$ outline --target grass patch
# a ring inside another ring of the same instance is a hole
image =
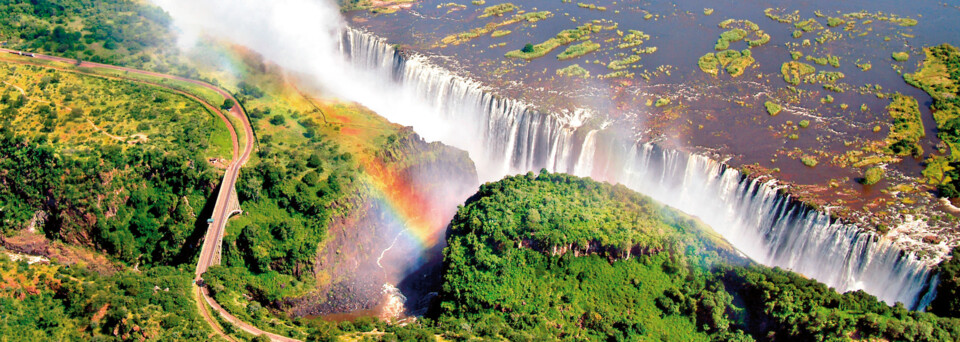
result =
[[[588,40],[581,43],[574,45],[570,46],[562,52],[557,56],[558,60],[566,60],[575,58],[580,57],[597,50],[600,48],[600,44]]]
[[[613,70],[623,70],[627,68],[632,64],[639,62],[641,60],[641,56],[637,55],[631,55],[621,59],[612,61],[607,64],[607,68]]]
[[[912,155],[919,156],[923,155],[923,150],[919,143],[920,139],[926,135],[920,114],[917,100],[909,96],[898,94],[893,95],[891,103],[886,108],[893,122],[893,126],[886,140],[888,150],[895,155],[904,156]]]
[[[804,58],[807,60],[823,66],[828,65],[828,64],[838,69],[840,65],[839,62],[839,57],[832,55],[828,55],[825,57],[814,57],[809,55]]]
[[[511,51],[506,53],[505,57],[528,59],[534,59],[542,57],[559,47],[565,45],[578,41],[588,40],[591,33],[596,33],[601,31],[603,27],[594,23],[587,23],[577,28],[561,31],[556,36],[536,45],[533,45],[531,51],[524,51],[525,49]]]
[[[449,35],[441,39],[440,43],[443,45],[458,45],[490,33],[496,34],[498,31],[501,34],[493,37],[500,37],[510,33],[510,31],[499,30],[500,28],[522,22],[534,23],[546,19],[553,15],[551,11],[541,11],[519,14],[515,15],[509,19],[502,22],[489,23],[482,27],[475,28],[468,31]]]
[[[770,116],[775,116],[779,114],[782,110],[782,107],[777,103],[770,101],[765,101],[764,105],[767,111]]]
[[[484,18],[493,16],[502,17],[504,14],[512,12],[517,10],[519,8],[517,6],[511,3],[504,3],[484,8],[483,13],[477,18]]]
[[[650,36],[641,31],[635,30],[629,30],[628,33],[622,36],[620,45],[619,43],[617,48],[623,49],[636,47],[642,45],[645,41],[650,39]]]
[[[578,64],[574,64],[567,67],[557,70],[556,73],[558,76],[571,77],[577,77],[585,79],[590,77],[590,73],[585,69]]]
[[[719,72],[719,67],[720,63],[718,59],[714,53],[708,53],[698,59],[698,65],[701,70],[706,73],[715,76],[717,76]]]
[[[720,37],[715,45],[715,50],[724,50],[728,49],[731,43],[736,42],[742,40],[746,37],[747,33],[745,30],[737,28],[720,33]]]
[[[884,170],[880,167],[874,166],[876,167],[871,167],[866,170],[864,174],[864,177],[861,182],[865,185],[873,185],[877,183],[881,180],[884,175]]]
[[[905,52],[895,52],[893,53],[892,54],[892,58],[896,61],[900,62],[907,61],[909,58],[909,53]]]
[[[805,63],[794,61],[790,61],[782,64],[781,71],[783,78],[787,83],[794,85],[799,85],[808,76],[814,74],[817,69],[813,66]]]

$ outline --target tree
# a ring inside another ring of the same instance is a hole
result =
[[[273,125],[277,126],[282,125],[285,123],[285,118],[281,115],[276,115],[272,117],[269,122]]]
[[[231,99],[225,99],[222,105],[221,104],[221,109],[228,110],[229,110],[233,108],[235,104],[233,100]]]
[[[521,51],[525,53],[530,53],[534,52],[534,48],[533,44],[528,43],[523,47]]]
[[[937,296],[930,306],[930,311],[941,316],[956,317],[960,317],[960,258],[956,257],[960,254],[960,248],[955,248],[952,253],[953,257],[949,260],[944,261],[935,269],[939,274],[939,283],[937,287]]]

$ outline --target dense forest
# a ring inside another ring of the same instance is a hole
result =
[[[262,307],[279,309],[283,299],[293,297],[311,290],[314,283],[313,267],[320,243],[325,240],[329,218],[350,209],[356,172],[350,153],[341,152],[335,143],[319,138],[286,148],[266,147],[260,151],[258,164],[242,170],[238,190],[241,206],[249,213],[233,220],[224,239],[222,266],[213,266],[204,277],[215,298],[234,314],[276,332],[295,336],[303,329],[275,317]],[[240,300],[249,293],[253,303],[245,305],[237,304],[247,300]]]
[[[202,202],[191,205],[186,197],[206,198],[212,191],[218,177],[203,160],[179,151],[162,151],[146,148],[132,148],[125,151],[110,145],[87,151],[58,152],[53,144],[41,137],[33,140],[0,131],[0,183],[0,215],[6,235],[31,225],[51,238],[94,247],[130,264],[177,264],[190,261],[192,246],[186,245],[189,236],[194,232]]]
[[[511,177],[485,186],[468,201],[452,222],[445,257],[444,282],[439,309],[435,313],[441,322],[460,322],[471,325],[471,335],[521,340],[547,337],[564,340],[738,340],[838,340],[854,336],[901,341],[953,341],[960,338],[960,320],[907,310],[901,305],[891,307],[861,291],[840,294],[822,284],[785,270],[756,265],[739,257],[697,221],[620,186],[613,186],[567,175],[543,173]]]
[[[6,87],[0,90],[0,207],[0,230],[7,236],[25,228],[32,228],[52,239],[95,248],[131,265],[174,265],[190,261],[194,253],[195,233],[204,221],[200,216],[222,173],[211,165],[207,158],[228,155],[229,138],[219,118],[185,97],[153,87],[42,68],[3,63],[0,68]]]
[[[196,311],[196,303],[191,295],[191,274],[168,266],[150,268],[142,272],[126,271],[113,274],[98,274],[84,268],[44,263],[13,262],[4,256],[0,261],[0,336],[9,341],[152,340],[207,341],[210,329]]]
[[[175,35],[168,29],[171,19],[163,10],[147,2],[128,0],[0,0],[0,42],[4,42],[7,48],[47,53],[61,56],[111,64],[120,64],[163,72],[169,72],[186,76],[196,76],[196,69],[181,62],[181,57],[175,43]]]

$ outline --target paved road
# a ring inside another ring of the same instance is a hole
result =
[[[33,54],[32,58],[73,64],[82,67],[101,68],[157,77],[191,83],[214,91],[236,103],[228,113],[244,125],[245,143],[241,152],[237,131],[231,122],[223,115],[222,111],[198,97],[167,85],[141,80],[132,80],[169,89],[190,97],[220,116],[229,128],[233,147],[233,155],[225,173],[212,215],[213,223],[208,226],[195,273],[195,280],[199,280],[215,260],[217,253],[217,243],[221,240],[229,214],[228,208],[230,196],[234,195],[237,178],[241,167],[248,161],[254,146],[254,137],[252,127],[245,112],[233,95],[220,88],[204,82],[166,74],[84,61],[79,64],[74,59],[38,54]],[[218,312],[222,318],[248,333],[255,335],[266,335],[275,341],[292,342],[297,340],[263,331],[232,316],[217,303],[204,288],[196,287],[198,295],[202,302],[198,303],[201,314],[217,333],[229,340],[234,340],[223,332],[218,323],[207,309],[207,304]],[[0,48],[0,53],[14,53],[17,51]],[[97,75],[103,77],[112,77]]]

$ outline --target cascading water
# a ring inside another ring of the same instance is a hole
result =
[[[386,76],[398,84],[402,96],[422,99],[430,110],[414,111],[378,111],[392,121],[413,126],[421,134],[468,151],[478,167],[478,172],[483,180],[497,179],[505,175],[544,169],[620,183],[702,219],[749,257],[765,265],[783,267],[816,279],[841,291],[862,289],[889,303],[902,302],[910,308],[924,308],[932,299],[931,290],[936,282],[927,265],[889,241],[851,225],[843,224],[779,192],[774,181],[760,182],[707,157],[664,148],[655,144],[624,141],[600,128],[581,125],[581,113],[540,113],[522,102],[493,95],[479,83],[430,64],[424,56],[398,52],[381,38],[349,27],[341,33],[339,50],[355,67]]]

